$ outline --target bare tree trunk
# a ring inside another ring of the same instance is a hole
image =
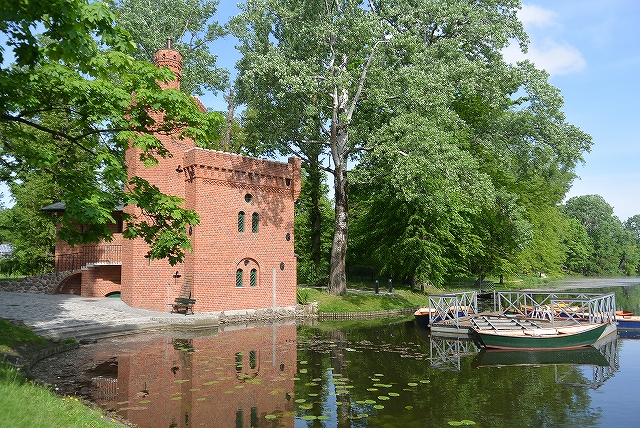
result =
[[[228,152],[231,146],[231,139],[232,129],[234,117],[235,104],[234,97],[234,90],[230,88],[230,92],[228,96],[225,96],[225,98],[228,102],[228,111],[226,129],[225,134],[221,142],[221,150],[227,152]]]
[[[331,253],[330,269],[328,290],[330,294],[337,295],[345,295],[347,290],[346,281],[346,257],[348,233],[348,190],[347,167],[347,144],[348,134],[344,129],[336,134],[336,142],[332,148],[332,152],[335,163],[334,183],[335,197],[335,219],[333,243]]]

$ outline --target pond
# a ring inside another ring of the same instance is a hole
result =
[[[635,425],[637,420],[637,386],[640,382],[640,341],[632,338],[611,336],[594,348],[545,354],[481,352],[473,341],[431,336],[410,318],[362,323],[322,323],[312,326],[286,324],[240,328],[225,327],[217,331],[147,333],[101,340],[71,352],[49,358],[34,366],[35,376],[53,383],[59,392],[84,396],[106,409],[112,409],[140,427],[406,427],[444,427],[468,424],[480,427],[527,426],[545,427],[568,426],[594,427]],[[638,311],[640,285],[615,289],[618,299]]]

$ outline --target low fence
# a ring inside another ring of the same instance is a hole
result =
[[[384,318],[409,315],[414,313],[415,309],[406,308],[404,309],[375,311],[367,312],[348,312],[336,313],[322,312],[318,313],[318,321],[333,321],[356,320],[362,320]]]
[[[122,263],[122,245],[88,245],[77,248],[79,250],[66,254],[60,254],[56,256],[55,268],[56,272],[73,271],[92,264],[100,264],[117,265]]]

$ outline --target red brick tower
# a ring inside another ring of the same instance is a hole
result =
[[[300,192],[300,159],[290,158],[287,163],[268,161],[222,152],[197,148],[192,140],[179,140],[170,135],[156,135],[171,153],[172,158],[160,159],[155,167],[147,168],[139,161],[140,149],[134,148],[128,149],[126,157],[129,175],[142,177],[160,188],[161,192],[185,198],[185,208],[196,210],[201,218],[201,224],[188,230],[192,240],[193,253],[188,253],[183,264],[171,267],[166,260],[150,260],[146,256],[149,249],[142,239],[123,241],[121,299],[131,306],[164,311],[175,297],[191,295],[196,301],[195,312],[204,312],[268,308],[293,306],[296,302],[296,259],[294,253],[294,203]],[[168,44],[167,49],[159,50],[155,56],[156,65],[169,67],[176,74],[176,80],[162,86],[179,89],[183,57]],[[140,214],[127,206],[124,211]],[[162,120],[162,115],[158,112],[156,120]]]

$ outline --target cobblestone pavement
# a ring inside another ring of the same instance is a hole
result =
[[[202,314],[188,315],[176,314],[133,308],[116,298],[91,298],[62,294],[55,295],[6,292],[0,292],[0,318],[20,321],[42,336],[60,339],[72,337],[91,337],[147,328],[158,328],[170,325],[217,325],[217,317],[211,314]]]

